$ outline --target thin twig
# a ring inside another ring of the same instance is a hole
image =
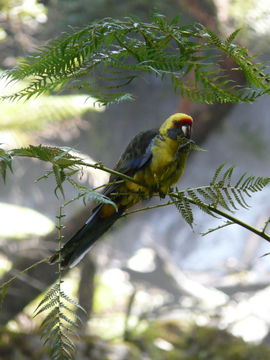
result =
[[[175,204],[179,201],[167,201],[169,202],[157,205],[150,206],[139,209],[133,210],[123,214],[121,217],[125,217],[130,215],[144,211],[151,210],[158,208],[159,208]]]
[[[112,169],[108,168],[101,164],[100,163],[92,164],[87,163],[83,162],[82,165],[89,167],[91,167],[97,169],[102,170],[118,177],[122,178],[126,180],[134,183],[140,186],[147,188],[148,186],[134,179],[134,178],[122,173]]]
[[[129,335],[129,320],[134,302],[135,302],[135,298],[137,293],[137,289],[135,287],[134,289],[130,296],[128,300],[126,312],[125,316],[124,325],[123,339],[124,341],[128,341]]]
[[[264,232],[262,233],[265,233],[268,226],[270,222],[270,217],[265,223],[265,224],[262,231]]]
[[[49,256],[45,258],[37,262],[36,262],[23,270],[22,270],[16,275],[12,277],[1,285],[0,288],[0,289],[4,289],[3,288],[10,285],[10,283],[17,279],[20,275],[25,273],[37,266],[43,263],[48,261],[50,257],[51,256]]]
[[[256,234],[264,239],[270,243],[270,235],[265,233],[266,225],[262,231],[242,221],[234,216],[227,213],[213,206],[208,204],[204,204],[206,208],[215,213],[239,225]],[[108,172],[129,181],[144,187],[148,187],[146,185],[141,183],[137,181],[133,178],[121,173],[111,169],[105,167],[101,164],[96,164],[90,165],[92,164],[85,164],[85,165]],[[168,203],[153,206],[147,207],[129,212],[121,216],[126,216],[130,215],[134,213],[140,212],[170,205],[175,204],[175,202],[170,202],[166,202]],[[197,205],[194,200],[184,195],[184,197],[187,201],[195,205]],[[167,194],[179,199],[179,196],[175,193],[171,193]]]

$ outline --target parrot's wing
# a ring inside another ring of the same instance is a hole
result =
[[[134,175],[134,173],[140,169],[151,159],[152,155],[152,142],[155,137],[159,133],[158,130],[148,130],[148,131],[140,133],[133,138],[120,158],[114,169],[115,170],[130,176]]]
[[[133,138],[115,166],[114,169],[118,172],[125,174],[129,176],[133,176],[136,172],[142,168],[149,162],[152,157],[152,146],[153,140],[159,133],[158,129],[156,130],[150,130],[140,133]],[[119,185],[115,184],[107,187],[104,191],[104,195],[108,195],[113,192],[117,189]],[[122,178],[112,174],[109,181],[112,182],[119,180]]]

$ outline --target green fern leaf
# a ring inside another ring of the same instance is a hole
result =
[[[233,188],[232,187],[231,191],[235,199],[240,206],[246,209],[250,208],[250,207],[246,201],[241,190]]]
[[[132,98],[124,93],[115,93],[116,89],[127,85],[144,73],[149,73],[160,77],[162,81],[169,77],[174,88],[194,100],[208,103],[221,102],[252,102],[259,96],[269,92],[270,76],[264,73],[264,65],[253,63],[253,58],[248,55],[246,49],[232,43],[238,31],[233,32],[224,42],[212,31],[202,26],[190,25],[181,26],[176,18],[171,21],[161,14],[155,14],[152,18],[152,23],[146,23],[135,17],[128,17],[122,20],[107,18],[88,25],[84,28],[61,36],[47,45],[40,48],[36,53],[20,62],[18,67],[5,73],[6,77],[12,80],[30,79],[29,85],[24,89],[10,96],[11,99],[29,98],[35,95],[40,95],[45,92],[58,90],[74,81],[79,85],[87,82],[79,79],[88,77],[87,87],[91,96],[99,93],[98,99],[104,104],[108,104]],[[249,83],[249,87],[234,84],[223,71],[219,62],[221,55],[230,56],[237,64]],[[196,80],[191,85],[187,75],[194,72]],[[100,86],[96,73],[103,78]],[[112,89],[111,93],[107,93],[107,89]],[[119,75],[113,76],[117,70]]]
[[[57,295],[59,291],[59,284],[57,283],[53,285],[47,292],[36,308],[35,311],[35,312],[40,309],[41,306],[46,303],[52,299],[54,299]]]
[[[262,191],[270,182],[270,178],[262,177],[246,176],[246,174],[241,175],[239,179],[237,180],[235,186],[233,179],[234,167],[230,167],[226,169],[224,164],[221,164],[216,170],[209,185],[192,189],[188,189],[181,192],[176,192],[175,196],[172,194],[171,198],[175,200],[175,198],[179,200],[177,207],[182,216],[184,217],[187,222],[192,224],[194,220],[192,212],[189,211],[190,204],[197,206],[200,209],[210,215],[216,217],[216,213],[220,214],[220,208],[224,208],[228,212],[233,212],[238,210],[238,206],[247,209],[250,207],[245,199],[251,197],[254,192]],[[189,206],[186,205],[187,202]]]
[[[234,195],[232,194],[230,194],[230,190],[229,189],[225,187],[223,190],[224,194],[224,196],[230,204],[232,208],[232,209],[237,210],[238,210],[237,206],[236,206],[232,196]]]
[[[210,187],[209,190],[206,186],[206,188],[198,188],[197,190],[198,196],[201,196],[203,200],[204,200],[210,203],[211,204],[213,204],[215,201],[215,195],[214,191],[212,194]],[[214,193],[214,197],[213,195]]]
[[[11,172],[13,172],[12,167],[12,158],[10,154],[3,149],[0,148],[0,172],[2,176],[4,183],[6,180],[6,174],[8,168]]]
[[[176,207],[179,212],[185,221],[192,227],[194,219],[193,216],[192,210],[189,203],[184,197],[182,194],[178,192],[178,200],[175,204]],[[173,197],[172,199],[175,201],[175,200]]]
[[[236,29],[238,30],[233,31],[227,38],[225,41],[225,45],[228,46],[230,46],[235,39],[238,34],[239,33],[241,29]]]
[[[220,165],[216,170],[212,179],[210,183],[210,185],[215,185],[220,174],[224,168],[225,167],[225,163],[224,163]]]
[[[71,337],[77,336],[75,329],[78,328],[78,321],[79,317],[76,312],[76,309],[84,310],[78,303],[67,295],[62,289],[62,270],[59,264],[58,271],[58,279],[55,285],[49,289],[35,310],[36,316],[40,314],[46,313],[45,317],[40,325],[41,337],[46,345],[47,344],[49,348],[49,352],[51,359],[64,360],[74,360],[75,346]],[[61,222],[64,215],[62,212],[62,207],[60,207],[59,214],[57,217],[58,221],[57,223],[59,248],[61,249],[62,229],[63,227]]]
[[[84,308],[76,301],[67,295],[65,292],[61,291],[60,292],[61,297],[67,301],[69,303],[73,305],[74,305],[74,307],[78,308],[84,312],[85,312]]]

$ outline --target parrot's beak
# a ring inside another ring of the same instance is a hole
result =
[[[184,125],[181,127],[183,134],[184,134],[186,138],[190,139],[191,135],[191,126],[189,125]]]

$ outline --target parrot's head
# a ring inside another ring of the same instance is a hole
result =
[[[182,113],[177,113],[172,115],[164,122],[160,128],[160,133],[167,136],[171,139],[174,140],[178,140],[182,138],[186,139],[190,139],[191,135],[191,132],[193,121],[192,117],[186,114]]]

